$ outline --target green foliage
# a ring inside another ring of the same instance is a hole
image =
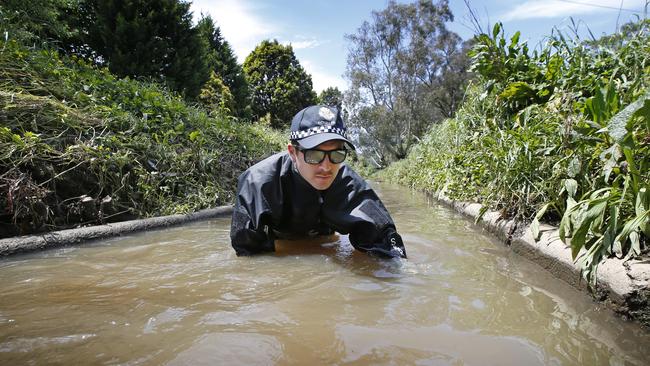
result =
[[[213,71],[208,81],[204,86],[199,95],[199,101],[207,108],[223,116],[230,116],[235,107],[234,99],[229,89],[218,75]]]
[[[534,60],[529,54],[529,50],[526,43],[519,44],[520,32],[517,32],[510,38],[509,42],[506,41],[501,23],[497,23],[494,27],[491,35],[483,34],[476,36],[476,45],[470,53],[472,60],[472,70],[477,72],[486,79],[502,83],[511,80],[515,80],[521,82],[530,82],[535,80],[541,76],[541,72]]]
[[[476,72],[486,80],[485,93],[495,92],[499,96],[498,103],[509,114],[514,114],[531,104],[542,103],[548,100],[553,87],[549,83],[559,76],[559,70],[561,59],[557,58],[557,54],[553,54],[547,49],[549,60],[546,70],[540,66],[541,59],[534,54],[530,56],[528,47],[526,43],[519,43],[520,32],[516,32],[510,39],[506,41],[501,23],[497,23],[494,27],[491,35],[483,34],[476,36],[476,42],[474,47],[470,52],[472,63],[471,70]]]
[[[321,104],[336,107],[341,109],[343,100],[343,93],[336,87],[328,87],[321,92],[318,97],[318,103]]]
[[[113,73],[121,77],[147,78],[164,83],[192,100],[199,94],[201,87],[209,77],[209,73],[204,56],[205,52],[197,29],[193,28],[189,2],[183,2],[179,0],[85,0],[88,7],[87,18],[83,23],[87,28],[82,30],[85,35],[84,40],[94,53],[97,59],[102,61]]]
[[[234,116],[245,119],[250,119],[251,115],[250,104],[250,94],[248,84],[241,65],[239,65],[232,49],[227,41],[223,39],[220,30],[209,15],[199,21],[196,27],[203,42],[206,53],[205,57],[207,61],[208,68],[218,76],[228,88],[233,98],[233,104],[231,108],[231,112]]]
[[[9,38],[18,40],[27,44],[40,44],[46,42],[63,42],[71,40],[77,36],[78,30],[72,28],[68,18],[74,13],[78,6],[78,0],[34,0],[30,1],[18,0],[3,0],[0,4],[0,30],[3,35],[6,31]]]
[[[570,242],[574,258],[578,258],[586,278],[596,281],[592,275],[601,259],[611,255],[628,258],[638,256],[641,252],[642,246],[648,239],[648,223],[650,219],[650,202],[647,197],[650,190],[650,150],[646,141],[650,135],[650,91],[612,117],[611,114],[618,109],[618,103],[613,101],[620,99],[616,92],[608,88],[605,93],[599,92],[585,103],[593,119],[593,135],[599,137],[594,152],[599,152],[598,159],[592,162],[595,172],[591,177],[593,181],[579,178],[567,180],[574,187],[590,184],[589,188],[585,189],[580,201],[576,202],[576,188],[567,189],[566,210],[563,215],[560,225],[560,238],[566,242]],[[603,95],[612,95],[608,99]],[[590,140],[584,144],[593,144]],[[595,129],[603,125],[607,127]]]
[[[0,206],[4,209],[0,219],[0,236],[17,235],[79,225],[116,221],[137,217],[186,212],[231,202],[238,174],[258,159],[283,148],[286,137],[259,126],[235,123],[229,119],[211,117],[201,109],[188,106],[182,99],[155,84],[116,78],[106,69],[98,69],[75,57],[62,57],[53,51],[27,49],[11,41],[0,43],[0,163]]]
[[[260,119],[269,113],[271,120],[271,126],[275,128],[282,128],[289,125],[293,116],[302,109],[317,102],[316,95],[313,89],[311,76],[307,74],[295,56],[292,47],[279,44],[277,40],[264,40],[252,51],[246,59],[243,66],[252,91],[252,110],[255,118]]]
[[[507,41],[500,24],[495,25],[491,35],[480,34],[472,52],[473,68],[479,78],[467,91],[465,101],[454,118],[432,128],[406,159],[382,172],[384,178],[434,192],[442,190],[453,199],[479,202],[508,216],[530,222],[534,233],[541,219],[559,224],[561,239],[571,247],[574,258],[581,267],[585,278],[593,285],[598,264],[603,258],[614,255],[623,258],[632,258],[648,250],[650,158],[650,22],[643,21],[623,28],[633,31],[604,38],[600,41],[583,42],[565,37],[559,33],[551,37],[544,48],[531,54],[525,44],[520,44],[518,32]]]

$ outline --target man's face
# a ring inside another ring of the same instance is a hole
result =
[[[336,164],[331,162],[329,156],[326,156],[323,161],[317,164],[310,164],[305,162],[304,153],[289,143],[288,150],[292,160],[301,176],[313,187],[318,190],[325,190],[330,187],[338,173],[342,163]],[[344,148],[344,142],[337,140],[329,140],[315,147],[315,149],[326,151],[339,150]]]

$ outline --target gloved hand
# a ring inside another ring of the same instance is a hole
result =
[[[394,256],[396,257],[407,258],[406,251],[401,237],[396,231],[392,231],[386,238],[385,240],[389,242],[391,246],[391,252],[398,255]]]
[[[382,257],[396,258],[399,257],[403,258],[407,258],[406,252],[403,243],[401,236],[396,232],[394,228],[387,228],[382,234],[382,241],[376,244],[371,248],[366,249],[370,252],[374,253]]]

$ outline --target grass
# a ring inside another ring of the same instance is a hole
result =
[[[519,43],[518,33],[508,40],[504,38],[500,23],[495,26],[491,35],[479,35],[473,53],[473,69],[477,77],[467,90],[465,101],[454,118],[434,126],[404,160],[379,173],[380,178],[430,192],[444,191],[452,199],[479,202],[512,218],[537,225],[540,219],[559,224],[561,237],[572,249],[574,259],[581,266],[584,277],[593,283],[598,264],[606,257],[634,258],[648,250],[650,207],[650,20],[626,25],[622,33],[587,42],[569,38],[559,33],[552,35],[541,51],[531,52],[525,44]]]
[[[0,237],[40,232],[81,225],[95,224],[134,218],[189,212],[232,202],[238,174],[254,162],[283,148],[287,137],[266,127],[216,114],[185,102],[178,96],[158,85],[144,80],[118,79],[105,69],[98,69],[80,59],[62,56],[53,50],[27,48],[12,41],[0,42],[0,122],[0,204],[3,209],[0,215]]]

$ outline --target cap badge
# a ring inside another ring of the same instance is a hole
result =
[[[321,107],[319,110],[319,116],[331,123],[332,125],[335,124],[335,116],[333,112],[328,108],[324,107]]]

